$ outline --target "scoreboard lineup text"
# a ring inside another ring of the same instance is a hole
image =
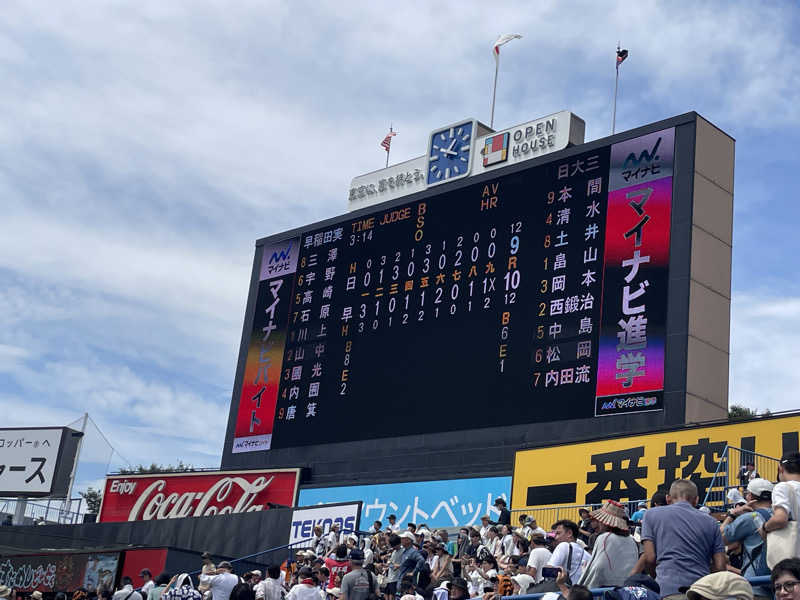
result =
[[[238,405],[233,452],[242,452],[350,440],[588,417],[662,408],[666,280],[667,263],[660,259],[669,249],[669,214],[672,150],[667,165],[656,151],[630,152],[616,144],[448,191],[446,186],[435,196],[354,218],[256,247],[255,315],[245,347],[246,361]],[[627,173],[615,188],[613,238],[607,233],[610,182],[619,180],[623,165]],[[601,340],[609,338],[604,347],[609,367],[597,379]],[[656,144],[672,144],[671,130],[666,130]],[[648,346],[648,326],[656,335]],[[655,182],[667,191],[654,194]]]

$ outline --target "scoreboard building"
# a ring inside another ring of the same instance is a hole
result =
[[[221,469],[304,468],[303,488],[394,485],[406,482],[476,478],[496,480],[510,477],[517,449],[670,428],[727,417],[734,149],[732,138],[693,112],[584,144],[584,121],[566,111],[497,132],[470,118],[433,130],[421,157],[354,179],[349,193],[350,213],[257,241]]]

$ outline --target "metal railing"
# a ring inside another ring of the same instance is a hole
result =
[[[83,522],[83,515],[81,510],[83,498],[73,498],[70,502],[63,499],[56,499],[34,502],[27,500],[24,513],[24,524],[33,525],[39,518],[43,518],[47,524],[75,524]],[[7,514],[14,517],[17,509],[18,498],[0,498],[0,520],[5,519]]]
[[[534,518],[538,526],[547,531],[553,523],[563,519],[568,519],[579,523],[580,519],[578,511],[584,508],[590,511],[600,508],[601,504],[576,504],[571,505],[537,508],[515,509],[511,509],[511,525],[515,527],[519,526],[519,520],[522,515]],[[648,499],[642,499],[623,502],[621,503],[627,508],[629,516],[633,514],[638,508],[639,502],[648,502]]]
[[[771,584],[771,576],[758,576],[756,577],[750,577],[746,578],[752,587],[768,585]],[[544,596],[544,593],[539,593],[535,594],[530,594],[514,596],[503,596],[500,600],[538,600]],[[606,591],[612,591],[614,588],[605,587],[607,588],[599,588],[591,589],[590,591],[594,597],[602,597]]]
[[[748,463],[752,463],[755,471],[759,477],[772,481],[777,481],[780,459],[759,454],[752,451],[732,446],[726,446],[720,458],[715,472],[704,498],[702,500],[702,504],[717,510],[725,510],[734,504],[729,496],[732,490],[737,489],[742,495],[748,482],[749,472],[747,467]]]

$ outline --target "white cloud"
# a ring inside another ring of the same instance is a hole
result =
[[[374,4],[248,2],[235,4],[142,2],[128,5],[65,1],[54,4],[8,3],[0,17],[0,111],[0,384],[0,406],[15,424],[67,422],[87,410],[133,462],[188,460],[205,466],[217,460],[226,422],[255,239],[343,212],[350,178],[384,164],[379,143],[391,121],[400,132],[393,142],[393,162],[419,155],[431,128],[470,114],[488,122],[493,66],[490,48],[498,33],[518,31],[525,37],[503,48],[496,122],[501,127],[566,108],[586,118],[589,140],[609,131],[615,42],[619,39],[632,53],[622,68],[618,130],[694,109],[734,133],[744,151],[772,150],[763,142],[777,126],[796,136],[800,115],[800,67],[789,5],[688,5],[615,3],[462,3],[456,11],[421,2]],[[769,315],[755,298],[737,296],[734,309],[732,398],[745,402],[789,403],[777,371],[771,385],[756,385],[756,365],[769,371],[792,346],[786,328],[796,324],[794,316]],[[780,344],[765,344],[749,319],[757,314]],[[105,462],[102,442],[88,454],[98,464]],[[758,205],[755,193],[740,205]]]

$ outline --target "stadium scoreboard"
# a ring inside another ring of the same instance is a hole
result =
[[[437,187],[401,200],[258,241],[233,402],[229,452],[236,453],[336,442],[570,419],[594,418],[663,409],[674,141],[674,127],[552,160],[508,173],[502,171]]]

